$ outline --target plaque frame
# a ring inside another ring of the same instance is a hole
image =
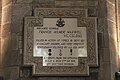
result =
[[[94,67],[98,66],[98,59],[97,42],[97,18],[95,17],[87,17],[87,9],[83,9],[65,8],[36,8],[34,12],[35,14],[34,16],[26,17],[25,16],[24,33],[24,46],[23,61],[23,65],[26,66],[32,66],[33,76],[88,76],[89,74],[89,67]],[[79,66],[75,67],[54,66],[50,67],[43,67],[42,64],[42,57],[33,57],[33,28],[36,26],[43,26],[43,19],[44,17],[49,18],[56,18],[60,17],[71,18],[77,18],[78,20],[78,27],[87,27],[87,51],[88,56],[87,58],[81,57],[79,57]]]

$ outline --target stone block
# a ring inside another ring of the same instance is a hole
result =
[[[1,70],[2,62],[2,58],[1,47],[1,37],[0,40],[0,68]]]
[[[32,67],[23,67],[22,69],[21,67],[20,73],[20,77],[23,78],[30,78],[28,77],[32,76]]]
[[[55,0],[33,0],[32,5],[33,10],[34,9],[40,7],[38,8],[42,7],[47,8],[55,7]]]
[[[56,6],[66,6],[67,8],[67,6],[72,7],[70,6],[74,7],[72,6],[81,7],[89,7],[87,6],[91,7],[95,6],[93,7],[98,6],[98,1],[96,0],[91,0],[93,1],[89,0],[56,0],[55,3]],[[66,4],[67,4],[68,5],[66,5]]]
[[[106,0],[110,2],[108,3],[115,4],[115,0]]]
[[[32,8],[30,4],[14,4],[12,7],[12,23],[14,24],[15,23],[19,23],[18,26],[19,28],[20,26],[20,24],[22,28],[23,24],[24,17],[32,15]],[[22,24],[21,25],[21,23],[22,23]]]
[[[110,40],[109,39],[110,51],[111,63],[115,63],[118,64],[116,63],[118,58],[118,54],[117,51],[118,53],[117,49],[118,50],[116,46],[115,41],[113,38],[109,38]]]
[[[11,10],[12,10],[11,6],[13,4],[11,4],[9,5],[8,5],[2,8],[3,9],[2,12],[3,10],[2,14],[2,18],[3,16],[2,21],[2,25],[7,23],[11,23],[11,16],[12,18],[11,14],[12,16]]]
[[[37,79],[39,80],[60,80],[59,77],[41,77],[39,78]]]
[[[38,78],[36,77],[30,77],[28,78],[20,78],[16,80],[38,80]],[[42,78],[41,80],[43,80]]]
[[[32,3],[33,3],[36,4],[34,3],[45,4],[54,4],[54,1],[56,0],[33,0]]]
[[[0,1],[0,5],[1,3],[2,4],[2,0]],[[1,6],[2,6],[2,5],[1,5]]]
[[[110,3],[108,1],[106,5],[107,5],[107,18],[110,20],[115,22],[116,20],[116,18],[115,7],[116,6]]]
[[[2,25],[2,33],[1,38],[3,39],[9,36],[11,36],[11,23],[6,24]]]
[[[99,33],[97,34],[98,40],[98,48],[103,48],[103,33]]]
[[[97,17],[98,15],[97,7],[89,7],[88,10],[88,17]]]
[[[4,62],[6,58],[6,55],[9,54],[7,53],[11,51],[10,44],[11,46],[11,37],[9,36],[1,40],[2,46],[1,44],[2,49],[1,47],[2,52],[1,50],[2,54],[3,63],[6,64]]]
[[[115,78],[115,73],[118,72],[119,72],[119,66],[115,63],[111,63],[111,79],[114,80]]]
[[[10,34],[8,37],[7,35],[7,37],[2,39],[2,52],[3,62],[4,66],[10,66],[15,65],[19,65],[19,51],[12,51],[12,46],[13,48],[12,41],[13,40]],[[15,46],[16,46],[16,45],[15,44]],[[15,47],[15,49],[16,49],[16,48]]]
[[[33,1],[35,0],[13,0],[13,3],[16,4],[28,4],[32,2]]]
[[[99,67],[102,61],[103,63],[103,49],[98,48],[98,63]]]
[[[101,79],[99,80],[111,80],[111,73],[110,75],[111,71],[110,62],[103,62],[101,63],[100,74],[101,74],[99,78]]]
[[[59,80],[80,80],[80,77],[66,77],[68,78],[64,77],[59,77]]]
[[[18,80],[19,76],[19,67],[6,67],[5,69],[4,67],[4,71],[5,77],[4,75],[4,80]]]
[[[88,7],[97,7],[98,5],[98,1],[93,0],[91,1],[92,0],[87,0],[88,2]]]
[[[12,3],[12,0],[2,0],[2,5],[3,7],[7,5]]]
[[[73,1],[69,0],[71,1],[66,0],[68,1],[62,0],[58,0],[56,1],[55,2],[55,6],[58,7],[87,7],[88,6],[88,2],[86,1],[81,1],[75,0],[77,1]]]
[[[4,76],[3,75],[3,69],[0,65],[0,77]],[[0,78],[0,80],[1,80],[1,79]]]
[[[32,5],[32,7],[33,9],[38,8],[54,8],[56,6],[54,4],[50,4],[42,3],[36,3]]]
[[[19,41],[18,44],[19,42],[19,49],[22,49],[23,47],[23,41]]]
[[[103,36],[103,48],[109,48],[109,38],[108,33],[104,33]]]
[[[18,34],[18,36],[21,32],[21,28],[23,31],[23,23],[21,23],[22,21],[23,20],[19,21],[19,24],[16,20],[16,22],[12,22],[11,25],[11,32],[14,33]]]
[[[105,18],[98,18],[98,32],[103,33],[107,33],[108,31],[108,26],[107,28],[108,23],[107,25],[107,19]]]
[[[6,58],[3,60],[4,66],[19,66],[20,64],[20,58],[19,51],[14,51],[10,52],[7,52],[4,57]]]
[[[23,40],[23,36],[19,36],[19,41],[22,41]]]
[[[120,8],[120,1],[118,0],[117,1],[117,3],[115,3],[119,6],[117,7]],[[118,14],[120,14],[120,10],[118,8]]]
[[[106,21],[108,22],[108,32],[109,36],[113,38],[113,39],[117,40],[117,28],[116,23],[111,21],[111,20]],[[118,41],[116,41],[116,42],[117,42]]]
[[[120,14],[118,14],[118,24],[120,24]]]
[[[12,50],[18,50],[19,46],[18,35],[16,33],[12,33],[11,42],[11,46]]]
[[[117,65],[116,61],[117,63],[118,53],[118,45],[117,38],[117,34],[116,30],[117,32],[116,28],[116,24],[113,22],[108,20],[108,24],[109,34],[108,32],[109,36],[109,41],[110,55],[111,61],[112,63],[116,63]]]
[[[20,54],[23,54],[23,49],[20,49]]]
[[[98,72],[92,72],[89,77],[88,80],[98,80],[99,76],[98,77]]]
[[[103,48],[103,53],[101,53],[102,57],[101,56],[102,62],[109,62],[110,60],[110,53],[109,48]]]
[[[106,0],[98,0],[98,6],[99,4],[98,9],[98,14],[99,12],[98,17],[99,18],[106,18],[107,16],[107,9],[106,4]]]

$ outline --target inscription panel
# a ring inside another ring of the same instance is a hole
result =
[[[34,27],[34,51],[33,56],[36,57],[43,57],[43,66],[78,66],[78,57],[87,57],[87,46],[86,27],[78,27],[77,24],[77,18],[44,18],[43,21],[43,26],[41,27]],[[60,19],[64,21],[64,26],[59,27],[57,24],[57,23]]]
[[[29,65],[33,66],[33,75],[44,76],[84,76],[89,75],[89,66],[97,66],[98,64],[97,51],[97,42],[96,37],[97,39],[96,32],[96,18],[87,18],[87,11],[82,9],[74,9],[48,8],[38,8],[36,9],[35,10],[35,17],[27,17],[25,18],[24,35],[24,50],[23,59],[24,65]]]

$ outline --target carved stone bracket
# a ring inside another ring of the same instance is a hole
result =
[[[89,75],[89,67],[99,66],[98,65],[98,60],[97,43],[97,25],[96,18],[94,17],[87,17],[87,10],[83,9],[75,9],[65,8],[67,9],[59,8],[38,8],[34,10],[35,16],[31,17],[27,17],[25,18],[24,33],[24,49],[23,60],[23,64],[26,65],[33,66],[33,75],[38,76],[85,76]],[[78,19],[78,27],[87,27],[87,51],[88,57],[79,57],[78,60],[78,66],[73,67],[63,66],[47,66],[42,66],[43,63],[42,58],[43,57],[33,57],[33,38],[34,30],[33,28],[37,26],[43,26],[43,18],[46,17],[48,18],[51,17],[59,18],[57,17],[66,17],[64,18],[74,17]]]

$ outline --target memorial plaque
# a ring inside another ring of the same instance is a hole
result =
[[[23,57],[24,65],[34,66],[33,67],[33,75],[44,76],[78,76],[89,75],[89,70],[88,66],[93,67],[98,65],[97,50],[97,42],[96,37],[97,39],[96,32],[96,18],[88,18],[86,14],[87,14],[87,11],[83,9],[75,9],[51,8],[38,8],[36,9],[35,10],[35,16],[31,17],[26,17],[25,20],[24,33],[25,31],[24,42],[24,59]]]
[[[33,56],[36,57],[43,57],[43,66],[78,66],[78,57],[87,57],[87,46],[86,27],[78,27],[77,24],[77,18],[44,18],[43,21],[43,26],[41,27],[34,27],[34,51]],[[60,27],[57,25],[57,21],[59,23],[61,20],[61,25],[63,20],[64,24],[64,25]]]

